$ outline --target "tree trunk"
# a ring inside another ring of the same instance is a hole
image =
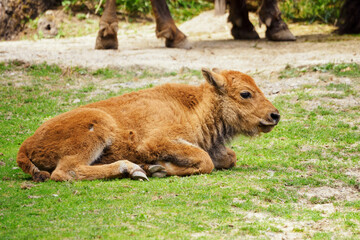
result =
[[[340,16],[338,21],[337,24],[338,28],[337,32],[340,34],[356,34],[360,33],[360,1],[358,0],[346,0],[340,12]]]
[[[23,30],[26,22],[30,19],[34,19],[41,13],[53,7],[61,5],[61,0],[0,0],[0,40],[10,40],[14,38],[17,34]]]
[[[226,12],[226,0],[215,0],[215,15],[224,15]]]

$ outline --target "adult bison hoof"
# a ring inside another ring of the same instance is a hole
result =
[[[149,180],[146,175],[144,171],[142,170],[136,170],[136,171],[132,173],[131,178],[135,180],[144,180],[149,181]]]
[[[234,39],[239,40],[255,40],[260,38],[258,34],[254,29],[250,30],[241,28],[234,26],[233,26],[231,30],[231,33],[234,38]]]
[[[291,33],[289,29],[282,29],[278,31],[271,30],[267,30],[266,32],[266,36],[269,40],[274,41],[295,41],[296,39],[296,37]]]
[[[270,20],[270,17],[266,22],[265,20],[266,27],[267,25],[266,36],[267,38],[272,41],[294,41],[296,40],[295,36],[291,33],[288,27],[284,21],[279,17],[281,19],[274,20]]]
[[[191,49],[192,47],[191,43],[188,40],[186,36],[185,38],[179,39],[181,40],[175,39],[166,39],[165,43],[166,47],[171,48],[176,48],[187,49]]]
[[[167,172],[166,172],[164,167],[160,165],[150,165],[148,169],[148,170],[150,173],[152,177],[157,177],[161,178],[166,176],[167,174]]]

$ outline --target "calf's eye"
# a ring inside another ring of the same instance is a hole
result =
[[[246,91],[245,92],[241,92],[240,95],[242,98],[247,99],[251,97],[251,93]]]

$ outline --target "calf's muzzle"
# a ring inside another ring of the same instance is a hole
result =
[[[272,113],[271,112],[270,117],[275,124],[275,125],[278,124],[279,120],[280,122],[280,115],[278,111]]]

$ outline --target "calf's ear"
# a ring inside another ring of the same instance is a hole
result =
[[[213,86],[218,90],[223,93],[225,92],[225,88],[224,87],[225,83],[225,79],[222,75],[212,71],[206,68],[202,68],[202,73],[204,77],[207,81],[207,82]]]
[[[218,68],[213,68],[212,71],[216,73],[220,74],[222,70]]]

